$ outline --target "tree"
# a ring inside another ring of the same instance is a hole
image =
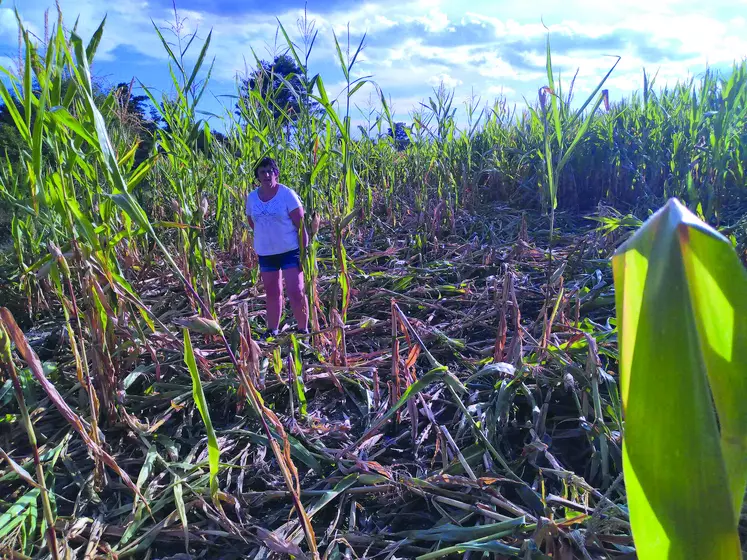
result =
[[[387,129],[387,135],[393,138],[396,147],[398,151],[402,151],[409,146],[410,142],[409,136],[407,135],[406,128],[406,124],[403,122],[395,122],[395,130],[393,134],[391,127]]]
[[[311,107],[315,105],[308,96],[306,92],[306,87],[303,82],[303,71],[290,56],[285,54],[276,56],[272,63],[265,61],[261,61],[258,68],[251,72],[249,77],[242,79],[240,96],[247,98],[250,91],[258,91],[265,100],[271,97],[274,101],[273,114],[276,119],[281,117],[284,112],[288,113],[294,121],[302,103]],[[240,106],[237,102],[236,113],[241,115]],[[292,86],[292,89],[285,85],[284,80]]]
[[[118,98],[123,115],[125,114],[135,123],[142,128],[152,133],[157,129],[162,120],[155,108],[150,105],[148,96],[144,95],[134,95],[131,90],[131,85],[123,82],[118,84],[113,91]],[[150,113],[146,117],[146,109]]]
[[[11,116],[10,112],[5,104],[0,103],[0,155],[3,159],[7,156],[11,162],[15,162],[19,160],[21,150],[25,144],[21,135]],[[21,103],[17,99],[13,98],[14,103],[21,114],[23,114],[23,108]]]
[[[131,84],[123,82],[113,88],[112,92],[117,100],[116,117],[120,126],[128,130],[128,132],[139,139],[140,143],[136,152],[134,164],[136,166],[146,159],[152,150],[155,139],[155,134],[163,120],[157,110],[149,102],[148,95],[133,95]]]

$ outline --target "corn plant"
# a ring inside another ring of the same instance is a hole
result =
[[[674,199],[656,213],[617,252],[613,260],[619,332],[622,397],[625,415],[624,471],[633,532],[639,558],[742,558],[737,530],[747,479],[747,408],[743,403],[747,388],[747,362],[739,349],[747,345],[747,275],[730,242],[695,216]]]

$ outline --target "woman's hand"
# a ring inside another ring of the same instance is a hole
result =
[[[305,227],[303,222],[304,214],[303,208],[299,207],[291,211],[289,215],[294,225],[301,234],[301,239],[304,249],[308,246],[309,239],[308,234]]]

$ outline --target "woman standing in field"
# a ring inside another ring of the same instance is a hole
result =
[[[305,248],[308,243],[308,236],[303,223],[304,210],[300,199],[294,191],[278,182],[279,168],[274,159],[267,157],[261,160],[255,169],[255,176],[261,184],[259,188],[249,193],[246,200],[246,213],[249,225],[254,229],[254,248],[259,258],[260,274],[265,287],[267,302],[266,306],[267,330],[264,336],[276,336],[279,331],[279,323],[283,308],[283,291],[281,279],[281,270],[299,333],[308,333],[308,304],[304,289],[304,281],[300,258],[300,248],[299,237]]]

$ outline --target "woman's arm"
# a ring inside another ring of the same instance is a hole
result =
[[[244,213],[248,223],[252,230],[255,230],[255,225],[251,215],[251,203],[250,199],[251,193],[246,196]]]
[[[306,248],[309,240],[307,231],[303,222],[304,212],[302,207],[298,207],[290,212],[289,215],[296,229],[302,233],[302,239],[303,247]]]

